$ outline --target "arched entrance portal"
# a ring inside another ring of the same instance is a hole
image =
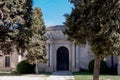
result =
[[[65,47],[60,47],[57,51],[57,60],[56,58],[57,62],[57,70],[61,71],[65,71],[69,70],[69,52],[67,48]]]

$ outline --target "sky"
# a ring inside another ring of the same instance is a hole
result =
[[[72,4],[69,3],[68,0],[33,0],[33,8],[36,7],[42,8],[41,9],[43,14],[43,18],[46,26],[61,25],[63,25],[63,22],[65,22],[65,19],[64,14],[68,13],[69,15],[71,12]]]

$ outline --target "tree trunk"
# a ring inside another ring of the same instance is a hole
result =
[[[35,66],[35,70],[36,74],[40,73],[38,71],[38,61],[36,59],[35,63],[36,62]]]
[[[93,80],[99,80],[100,67],[100,57],[96,55],[95,56],[95,60],[94,67],[94,71]]]

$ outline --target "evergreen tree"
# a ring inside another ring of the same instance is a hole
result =
[[[74,41],[79,44],[83,44],[83,45],[87,43],[91,46],[91,50],[92,50],[95,56],[94,74],[93,79],[94,80],[99,80],[99,75],[100,63],[100,59],[101,59],[109,55],[114,54],[119,55],[120,53],[120,6],[120,0],[69,0],[73,5],[74,3],[74,7],[72,10],[71,14],[66,14],[66,20],[65,24],[66,26],[66,30],[63,32],[68,35],[69,40]]]
[[[45,40],[44,36],[45,32],[45,27],[44,22],[42,18],[42,11],[40,9],[36,7],[35,9],[34,7],[32,18],[32,28],[31,26],[32,34],[32,38],[31,36],[28,49],[28,53],[27,57],[28,61],[29,61],[36,64],[36,73],[38,73],[38,65],[37,67],[39,61],[40,62],[45,62],[46,61],[45,58],[46,55],[45,50]]]
[[[3,51],[1,52],[5,54],[12,52],[12,47],[11,49],[12,43],[11,45],[12,40],[11,42],[11,36],[9,34],[13,32],[10,28],[11,26],[11,24],[9,20],[9,16],[8,12],[4,9],[5,4],[2,2],[0,2],[0,50]],[[2,55],[4,54],[0,54]]]
[[[0,10],[5,14],[4,17],[5,17],[3,21],[5,21],[5,24],[4,24],[0,27],[5,29],[3,30],[7,32],[3,32],[1,28],[0,31],[0,35],[1,33],[0,37],[1,37],[0,39],[4,39],[1,42],[1,44],[5,45],[2,43],[7,43],[6,40],[7,40],[11,41],[9,42],[13,44],[14,42],[14,46],[15,44],[17,49],[20,53],[20,54],[25,50],[27,46],[29,41],[29,37],[31,37],[31,30],[30,32],[31,23],[32,7],[32,0],[0,0],[0,3],[4,3],[4,7]],[[7,29],[5,28],[4,28],[7,24]],[[7,52],[10,52],[7,48],[5,49],[9,51]],[[8,45],[4,46],[7,47],[8,47]],[[9,29],[11,31],[6,30]]]

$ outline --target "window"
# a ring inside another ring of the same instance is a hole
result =
[[[5,56],[5,67],[10,67],[10,56]]]

